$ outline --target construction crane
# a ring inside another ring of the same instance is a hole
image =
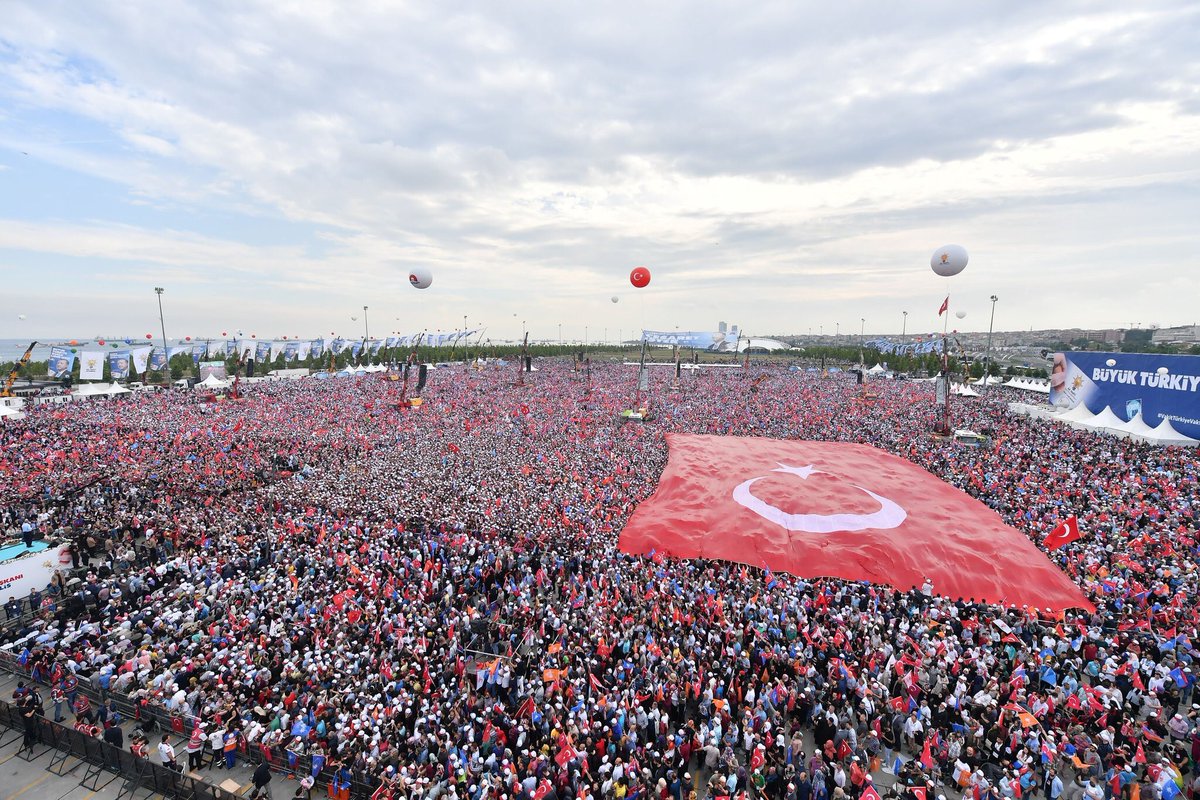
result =
[[[32,352],[37,343],[33,341],[10,372],[5,381],[2,389],[0,389],[0,397],[13,397],[12,388],[19,374],[19,372],[30,360]]]

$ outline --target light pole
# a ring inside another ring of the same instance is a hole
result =
[[[369,340],[369,330],[367,314],[368,310],[368,306],[364,305],[363,307],[364,315],[364,334],[365,340]]]
[[[902,311],[902,339],[906,334],[906,325],[908,313],[907,311]]]
[[[585,348],[587,347],[588,339],[588,326],[585,326],[585,334],[583,343]]]
[[[998,299],[997,295],[991,295],[989,298],[992,304],[988,335],[985,352],[984,373],[984,385],[983,390],[986,395],[990,382],[990,351],[992,339],[995,305]]]
[[[562,338],[561,323],[558,323],[558,342],[561,347],[562,344]]]
[[[164,364],[166,363],[167,347],[167,338],[165,332],[165,325],[162,306],[162,295],[165,290],[161,287],[154,287],[157,298],[158,306],[160,317],[160,326],[162,334],[163,347],[164,351]],[[169,364],[163,370],[164,384],[166,381],[166,377],[169,373]]]
[[[839,341],[840,337],[840,322],[835,323],[835,342],[835,347]]]

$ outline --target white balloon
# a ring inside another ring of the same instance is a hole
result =
[[[959,274],[966,267],[968,260],[968,255],[964,247],[952,244],[941,247],[932,254],[931,261],[931,267],[936,274],[943,277],[949,277]]]
[[[22,320],[22,321],[27,319],[26,315],[22,314],[18,315],[18,320]]]
[[[956,312],[956,317],[961,320],[965,318],[967,312],[959,310],[961,311]]]
[[[421,289],[427,289],[432,283],[432,274],[426,267],[413,267],[409,273],[409,282],[414,288]]]
[[[1110,358],[1106,360],[1106,366],[1110,367],[1114,367],[1117,363],[1115,359]]]
[[[618,296],[614,296],[611,298],[611,302],[615,304],[619,302],[619,298]]]
[[[1169,369],[1165,366],[1161,366],[1156,370],[1157,374],[1161,375],[1165,375],[1169,373]]]
[[[353,321],[357,321],[357,317],[355,316],[351,316],[351,320]]]

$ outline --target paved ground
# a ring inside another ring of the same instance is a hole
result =
[[[18,755],[22,742],[22,735],[20,731],[0,727],[0,800],[115,800],[122,786],[122,781],[112,772],[104,772],[99,779],[98,790],[92,791],[80,785],[87,768],[77,759],[71,756],[64,765],[69,772],[62,777],[46,771],[55,752],[43,746],[35,749],[36,759],[26,760],[28,753]],[[207,781],[218,784],[231,780],[237,784],[237,793],[247,795],[250,790],[251,769],[240,766],[232,771],[202,768],[199,772]],[[273,795],[277,798],[291,797],[295,785],[276,775],[272,783]],[[16,685],[16,678],[8,674],[0,674],[0,697],[9,698]],[[160,795],[142,789],[137,795],[137,800],[158,799]],[[181,745],[175,743],[181,762],[186,764],[186,756]],[[133,725],[127,722],[122,725],[128,742]],[[46,702],[47,711],[52,713],[52,707]],[[152,757],[157,762],[156,752]]]

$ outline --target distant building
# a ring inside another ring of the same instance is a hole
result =
[[[1151,340],[1153,344],[1194,344],[1200,341],[1200,325],[1192,325],[1188,326],[1180,326],[1169,328],[1162,328],[1154,331]]]

